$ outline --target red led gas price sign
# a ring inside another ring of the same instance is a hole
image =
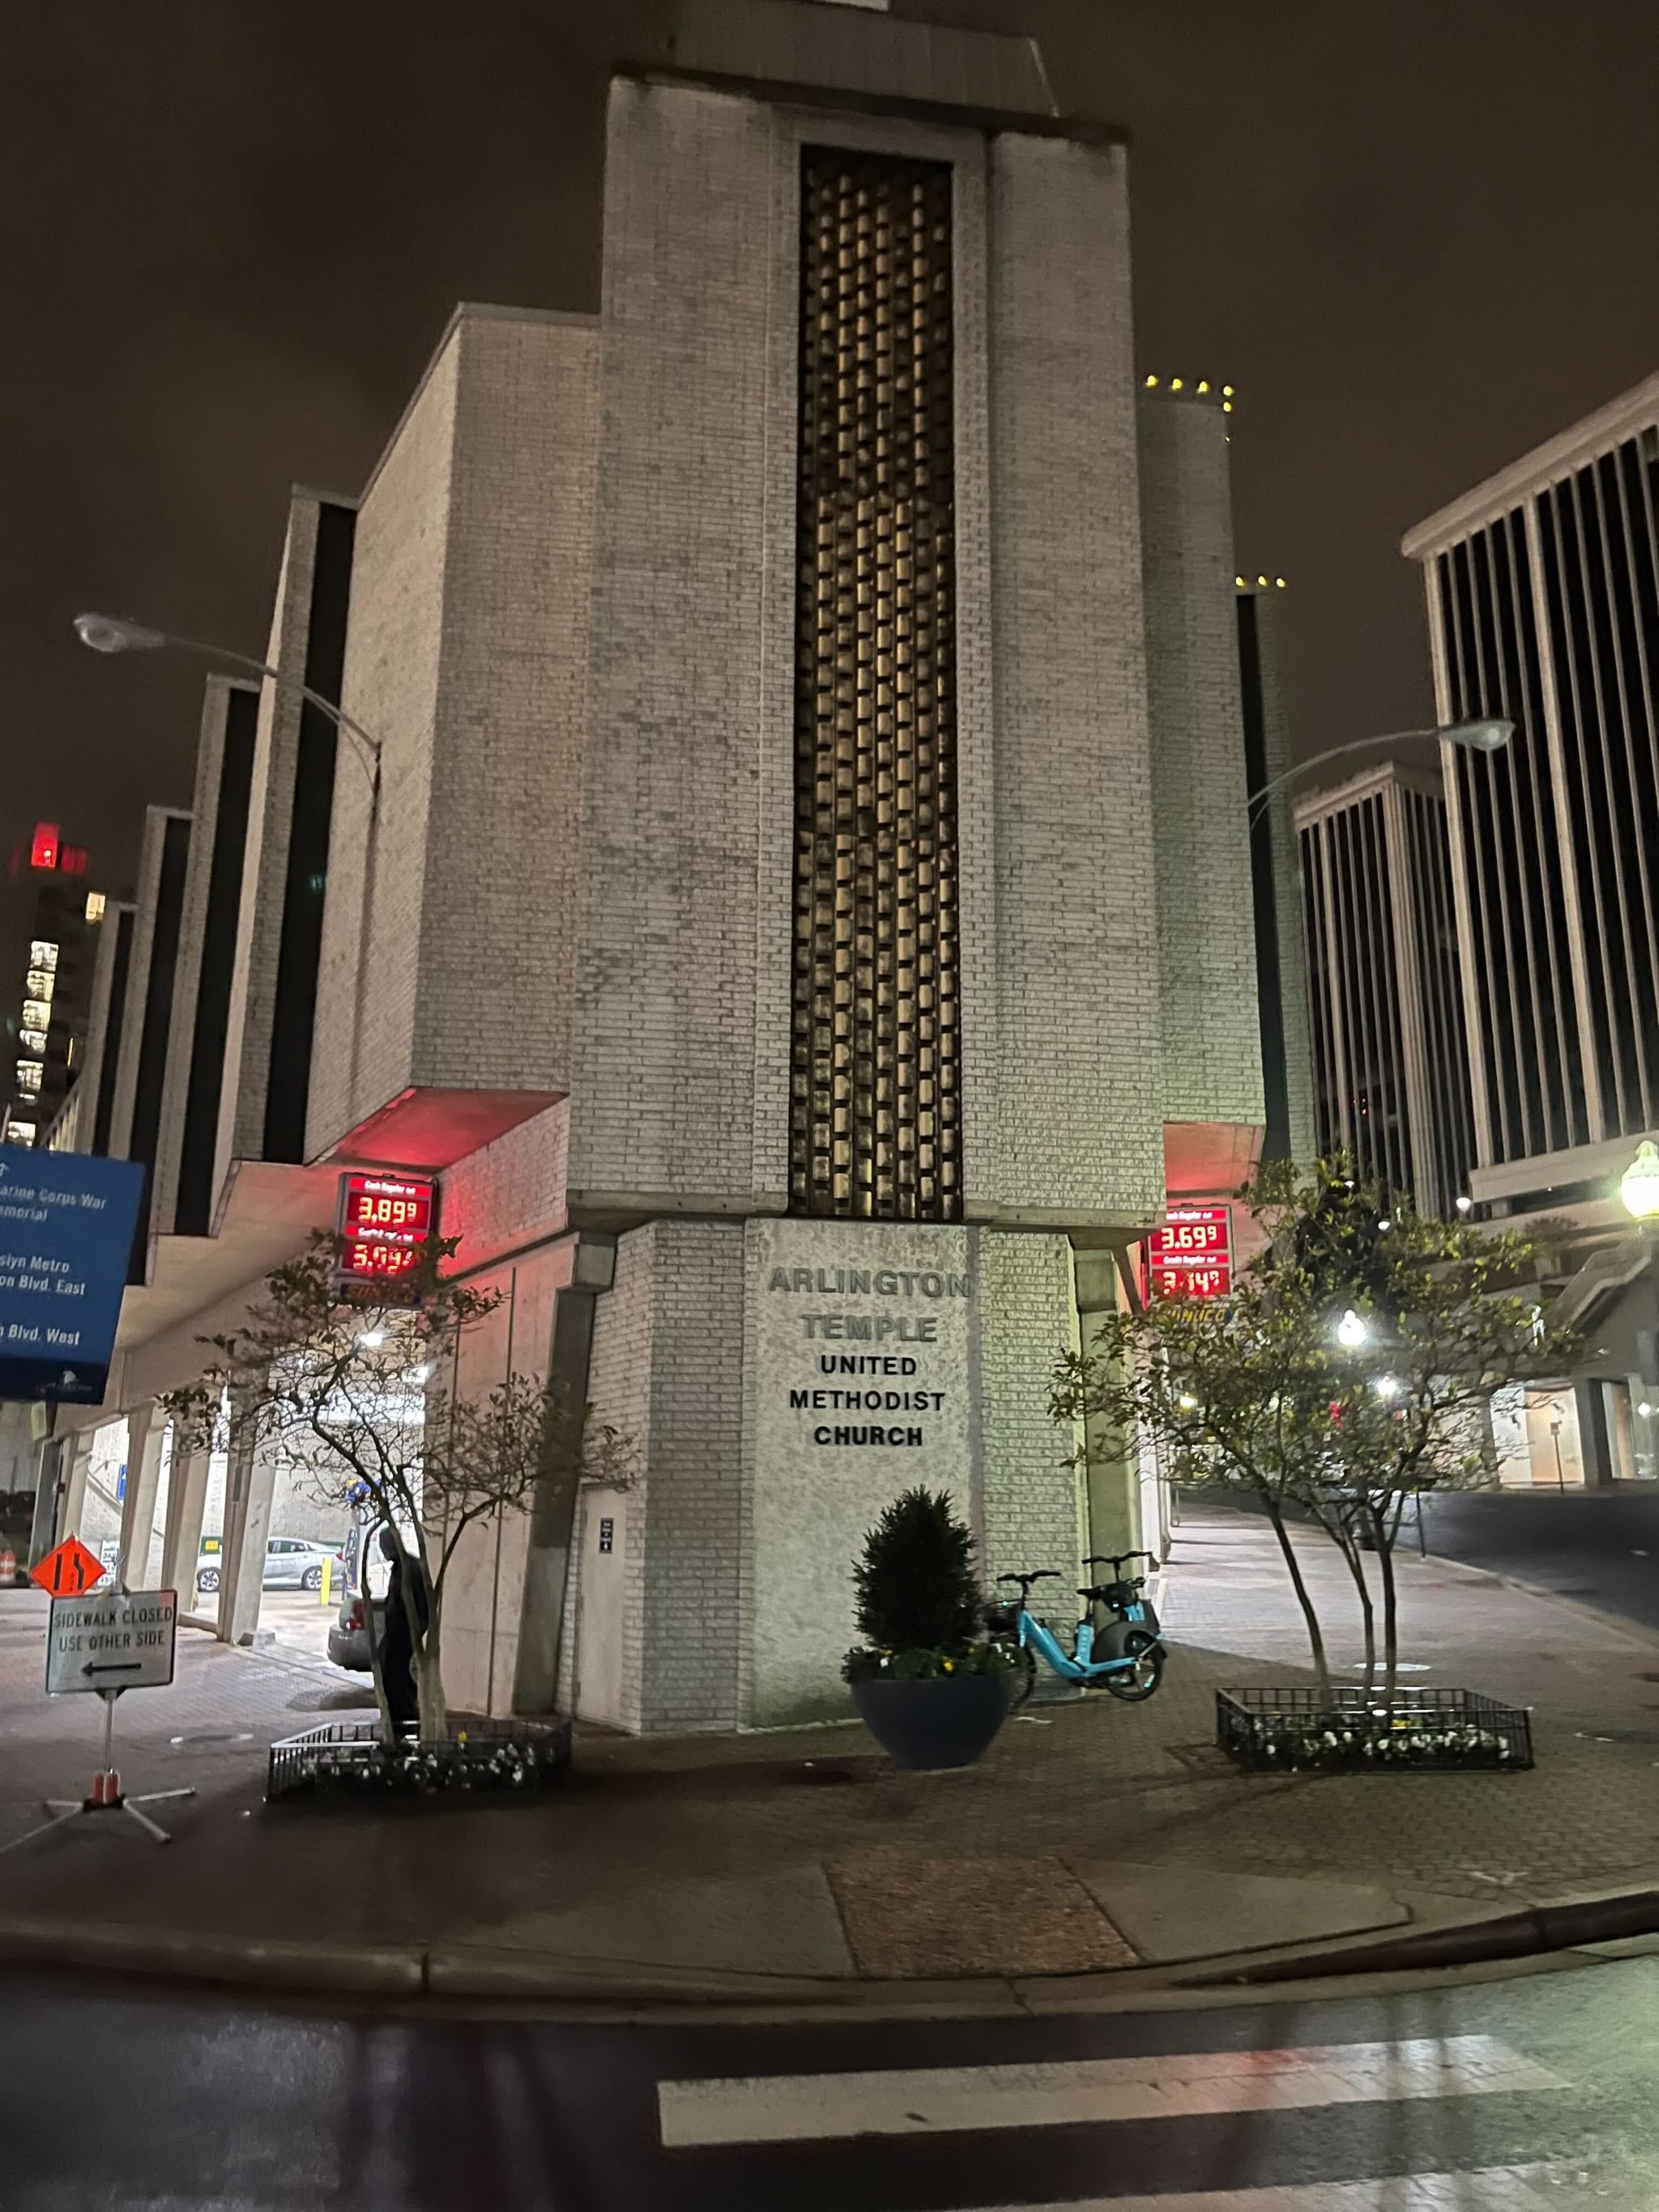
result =
[[[1146,1296],[1212,1297],[1228,1295],[1231,1286],[1231,1207],[1224,1206],[1171,1206],[1168,1210],[1164,1226],[1150,1233],[1145,1243],[1145,1283]]]
[[[422,1248],[436,1231],[439,1187],[434,1180],[353,1171],[341,1176],[337,1224],[343,1245],[336,1275],[341,1285],[374,1285],[407,1273],[416,1264]]]

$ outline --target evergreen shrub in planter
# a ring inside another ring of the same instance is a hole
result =
[[[995,1738],[1007,1711],[1007,1669],[999,1651],[982,1639],[983,1601],[973,1565],[970,1531],[951,1514],[950,1495],[915,1488],[896,1499],[869,1533],[855,1574],[858,1626],[868,1642],[848,1651],[842,1669],[863,1723],[898,1766],[915,1771],[957,1767],[973,1763]]]

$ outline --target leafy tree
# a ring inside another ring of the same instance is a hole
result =
[[[1540,1300],[1540,1251],[1527,1238],[1466,1224],[1427,1219],[1352,1177],[1340,1160],[1322,1163],[1305,1183],[1287,1164],[1273,1164],[1241,1196],[1267,1237],[1261,1256],[1238,1273],[1230,1299],[1154,1298],[1143,1314],[1107,1316],[1085,1352],[1064,1354],[1054,1372],[1050,1411],[1063,1424],[1091,1423],[1073,1463],[1121,1456],[1127,1438],[1158,1447],[1180,1484],[1247,1493],[1261,1505],[1274,1531],[1304,1617],[1320,1689],[1328,1698],[1331,1679],[1323,1631],[1291,1539],[1286,1517],[1310,1517],[1339,1547],[1354,1581],[1364,1628],[1368,1686],[1376,1660],[1376,1612],[1364,1559],[1373,1549],[1379,1559],[1385,1677],[1392,1695],[1400,1652],[1394,1551],[1408,1499],[1433,1491],[1478,1487],[1497,1479],[1488,1401],[1502,1382],[1561,1370],[1577,1355],[1577,1339],[1548,1325]],[[1345,1345],[1337,1331],[1350,1310],[1364,1325],[1364,1341]]]
[[[234,1454],[255,1452],[307,1480],[318,1495],[337,1504],[366,1500],[378,1528],[390,1531],[399,1558],[402,1599],[410,1635],[422,1738],[438,1741],[447,1732],[441,1669],[446,1583],[465,1530],[528,1504],[543,1481],[628,1480],[632,1446],[560,1390],[514,1372],[479,1397],[453,1388],[462,1334],[498,1309],[500,1294],[479,1291],[444,1274],[459,1240],[431,1239],[414,1269],[386,1289],[339,1289],[334,1278],[342,1241],[320,1231],[301,1258],[273,1272],[240,1328],[200,1340],[215,1355],[198,1380],[164,1401],[185,1448],[211,1449],[217,1437]]]

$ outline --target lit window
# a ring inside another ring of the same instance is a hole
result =
[[[31,865],[34,869],[47,871],[55,870],[58,865],[60,838],[59,828],[58,824],[43,823],[36,824],[31,848]]]
[[[20,1091],[27,1093],[37,1093],[40,1091],[43,1071],[41,1062],[34,1060],[20,1060],[15,1064],[16,1080]]]
[[[40,1030],[48,1030],[52,1020],[52,1009],[49,1003],[31,999],[25,1001],[22,1009],[22,1024],[27,1028]]]
[[[96,924],[102,921],[106,908],[106,897],[104,894],[91,892],[87,895],[85,911],[85,920],[89,924]]]
[[[20,1038],[24,1049],[31,1053],[44,1055],[47,1046],[47,1036],[45,1030],[35,1028],[24,1028],[20,1032]]]
[[[59,947],[57,943],[46,940],[32,940],[30,953],[30,964],[33,969],[56,972],[58,963]]]
[[[33,1146],[36,1139],[37,1126],[33,1121],[8,1118],[5,1127],[3,1142]]]
[[[27,975],[26,988],[30,997],[49,1002],[55,994],[55,976],[50,970],[31,968]]]

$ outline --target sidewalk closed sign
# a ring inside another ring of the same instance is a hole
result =
[[[137,1163],[64,1152],[0,1146],[0,1399],[98,1404],[103,1398],[132,1251],[135,1224],[147,1170]]]
[[[176,1592],[167,1590],[55,1599],[51,1607],[46,1685],[48,1694],[168,1686],[173,1678],[176,1627]]]

